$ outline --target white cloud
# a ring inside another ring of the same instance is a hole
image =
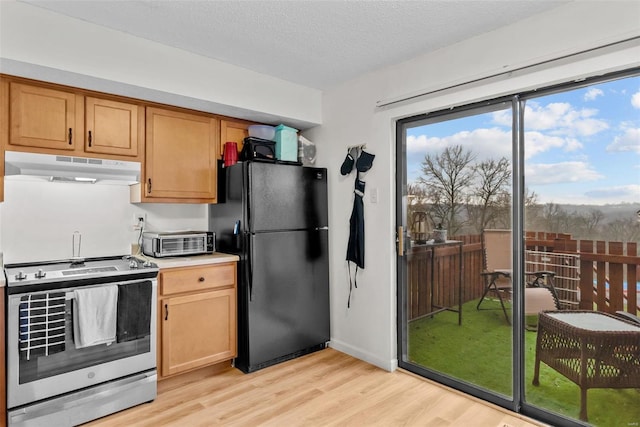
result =
[[[569,103],[550,103],[546,105],[542,105],[534,101],[529,101],[525,107],[524,122],[527,130],[538,131],[549,131],[556,135],[579,136],[589,136],[608,129],[608,124],[603,120],[597,119],[598,109],[576,109]],[[495,123],[505,126],[510,126],[511,120],[511,116],[510,112],[501,111],[493,114],[493,119]]]
[[[525,158],[529,159],[537,155],[553,149],[562,149],[568,152],[577,150],[583,147],[582,143],[573,138],[566,138],[558,136],[549,135],[539,132],[528,131],[530,132],[525,132]]]
[[[588,136],[593,135],[607,129],[609,127],[607,123],[601,120],[596,119],[586,118],[580,119],[580,118],[574,121],[572,127],[578,132],[569,132],[570,135],[575,135],[575,133],[581,136]]]
[[[634,93],[631,98],[631,103],[634,108],[639,109],[640,109],[640,91]]]
[[[573,183],[589,181],[593,181],[606,178],[600,174],[588,163],[579,161],[572,161],[570,162],[563,162],[548,164],[528,164],[525,168],[525,174],[527,185],[542,185],[568,183]]]
[[[481,161],[488,158],[498,158],[503,157],[511,158],[512,135],[510,130],[506,130],[498,128],[482,128],[471,131],[462,131],[446,137],[430,137],[426,135],[412,136],[407,136],[407,155],[416,154],[420,155],[422,159],[426,153],[438,153],[442,151],[447,147],[455,145],[460,145],[469,150],[476,156],[476,160]]]
[[[584,98],[585,101],[590,101],[594,100],[599,96],[603,96],[604,92],[600,89],[596,88],[591,88],[585,93]]]
[[[624,133],[615,137],[612,143],[607,146],[606,149],[609,152],[635,152],[640,154],[640,128],[627,128]]]
[[[503,156],[511,160],[512,150],[512,135],[510,131],[497,128],[482,128],[471,131],[464,131],[445,137],[430,137],[426,135],[407,136],[407,155],[417,161],[422,161],[426,153],[440,153],[447,147],[455,145],[461,145],[472,152],[476,160],[480,161],[490,158],[497,159]],[[583,148],[583,144],[578,140],[574,138],[550,135],[539,132],[530,132],[525,132],[525,158],[529,159],[537,155],[553,149],[561,149],[566,152],[574,152]]]
[[[632,202],[636,202],[640,201],[640,185],[632,185],[614,186],[610,187],[593,189],[585,192],[585,196],[600,200],[609,200],[612,202],[623,201]]]
[[[540,188],[535,188],[534,190],[538,196],[538,202],[543,203],[559,203],[578,204],[599,205],[623,203],[636,203],[640,202],[640,185],[623,185],[621,186],[615,186],[592,188],[582,191],[577,188],[570,192],[560,190],[560,192],[553,192],[554,186],[544,186],[550,191],[540,191]]]

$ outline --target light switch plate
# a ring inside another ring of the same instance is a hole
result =
[[[378,203],[378,189],[374,187],[369,190],[370,192],[370,200],[372,204]]]

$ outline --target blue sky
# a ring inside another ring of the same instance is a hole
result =
[[[540,203],[602,204],[628,202],[640,202],[640,77],[633,77],[528,100],[525,109],[525,185],[536,193]],[[420,165],[426,154],[438,154],[447,146],[460,144],[472,151],[478,160],[489,158],[511,157],[511,110],[493,112],[409,129],[407,135],[407,179],[410,183],[420,175]]]

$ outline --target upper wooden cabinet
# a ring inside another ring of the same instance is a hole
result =
[[[222,157],[224,142],[235,141],[240,152],[252,122],[155,104],[139,100],[11,76],[1,75],[0,80],[0,155],[4,158],[4,150],[22,151],[137,161],[142,163],[142,181],[131,188],[131,202],[190,203],[217,203],[217,160]],[[4,162],[0,161],[0,202],[2,199],[2,182]]]
[[[10,103],[8,148],[16,150],[52,152],[53,151],[75,152],[70,154],[82,156],[87,153],[104,154],[127,159],[138,156],[144,141],[144,106],[113,99],[84,95],[80,92],[58,88],[32,85],[11,81],[9,85]]]
[[[146,107],[146,143],[145,170],[142,201],[208,203],[215,203],[217,191],[217,154],[219,143],[219,120],[208,115],[202,115],[152,107]]]
[[[4,201],[4,176],[5,172],[4,157],[4,151],[8,145],[9,127],[9,83],[5,80],[0,79],[0,202]]]
[[[85,131],[86,135],[85,142],[85,152],[100,153],[136,157],[138,153],[139,142],[144,138],[144,107],[133,104],[117,101],[92,97],[85,97]]]
[[[82,140],[82,117],[81,112],[83,99],[72,92],[10,82],[10,130],[9,145],[44,148],[74,151],[78,137]]]
[[[242,150],[244,138],[249,137],[248,128],[252,123],[244,121],[239,121],[224,119],[220,123],[220,140],[219,157],[221,158],[224,152],[224,144],[227,142],[237,142],[238,153]]]

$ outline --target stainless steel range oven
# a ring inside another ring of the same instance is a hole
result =
[[[156,353],[157,265],[128,256],[69,260],[5,265],[7,304],[7,401],[9,426],[70,426],[80,424],[138,404],[155,400],[157,387]]]

